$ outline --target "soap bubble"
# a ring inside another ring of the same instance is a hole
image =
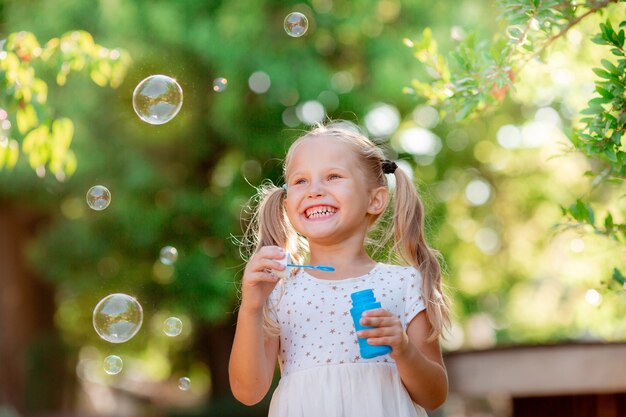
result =
[[[89,207],[94,210],[99,211],[106,209],[109,205],[111,201],[111,194],[109,190],[105,187],[100,185],[96,185],[89,189],[86,195],[86,200]]]
[[[213,90],[217,92],[221,92],[225,91],[227,87],[228,81],[226,78],[220,77],[216,78],[213,82]]]
[[[127,341],[134,337],[141,327],[143,320],[143,311],[141,306],[136,299],[126,294],[116,293],[103,298],[95,307],[93,313],[93,324],[94,328],[100,337],[105,340],[112,343],[122,343]]]
[[[166,265],[170,265],[174,263],[177,259],[178,255],[178,253],[177,249],[171,246],[166,246],[161,249],[160,254],[160,262]]]
[[[299,37],[305,34],[308,28],[308,20],[304,14],[297,12],[292,12],[285,17],[284,23],[284,27],[287,34],[292,37]]]
[[[110,355],[105,358],[104,363],[104,369],[107,374],[111,375],[115,375],[122,371],[123,364],[122,359],[118,356],[114,355]]]
[[[178,384],[178,388],[183,391],[188,391],[190,388],[190,379],[187,377],[183,377],[179,379]]]
[[[181,334],[183,325],[181,320],[175,317],[168,317],[164,322],[164,333],[168,336],[173,337],[177,336]]]
[[[170,77],[163,75],[152,75],[141,81],[136,87],[133,93],[133,107],[140,119],[147,123],[154,125],[160,125],[168,122],[176,116],[182,106],[183,100],[183,91],[177,81]]]

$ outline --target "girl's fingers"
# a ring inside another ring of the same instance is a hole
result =
[[[277,246],[264,246],[253,256],[259,256],[263,258],[276,259],[282,259],[285,255],[285,251],[281,248]]]
[[[395,339],[394,338],[386,337],[379,337],[375,338],[369,338],[367,339],[367,343],[371,345],[393,345],[395,341]]]
[[[363,330],[357,332],[357,337],[364,338],[372,338],[397,335],[401,333],[400,329],[393,327],[380,327],[376,328]]]
[[[372,326],[376,327],[400,325],[400,322],[397,316],[388,316],[384,317],[362,317],[360,320],[360,324],[364,326]]]
[[[276,261],[269,259],[261,259],[257,262],[256,262],[251,266],[252,270],[257,271],[262,271],[270,269],[277,270],[282,270],[286,267],[284,265]]]
[[[257,272],[251,272],[247,277],[246,282],[250,284],[254,284],[258,282],[267,282],[274,283],[278,281],[278,277],[274,274],[268,271],[259,271]]]

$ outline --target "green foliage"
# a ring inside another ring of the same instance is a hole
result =
[[[619,337],[622,310],[615,306],[613,320],[601,320],[579,303],[578,286],[588,288],[588,281],[571,282],[585,265],[555,265],[555,259],[578,260],[567,244],[552,248],[549,227],[560,219],[559,203],[578,216],[570,221],[573,227],[614,231],[622,220],[619,211],[592,207],[581,197],[581,179],[567,174],[569,161],[546,160],[533,148],[504,149],[492,140],[499,125],[523,123],[533,99],[515,102],[506,98],[515,82],[523,79],[520,68],[553,37],[592,7],[546,2],[509,2],[509,13],[517,13],[516,27],[486,43],[479,34],[466,35],[452,54],[442,54],[449,46],[434,39],[458,22],[491,30],[497,9],[484,7],[481,2],[317,2],[303,9],[312,24],[306,36],[295,40],[284,33],[281,20],[292,8],[278,2],[137,1],[94,4],[83,0],[15,2],[9,7],[9,30],[30,27],[41,39],[79,27],[94,34],[101,43],[125,46],[134,59],[117,90],[96,88],[86,77],[70,77],[61,89],[53,81],[70,66],[62,61],[37,61],[37,77],[48,82],[48,99],[40,112],[32,99],[39,124],[12,143],[18,153],[23,146],[66,149],[69,134],[78,165],[73,176],[62,183],[49,176],[35,179],[31,168],[19,160],[12,172],[0,171],[0,199],[44,212],[47,219],[28,248],[32,268],[55,286],[58,305],[56,321],[65,339],[77,349],[87,344],[107,352],[112,348],[99,339],[89,324],[94,305],[110,292],[126,292],[137,297],[144,307],[146,321],[139,335],[117,350],[151,359],[181,352],[196,338],[196,350],[151,379],[167,378],[204,356],[199,351],[211,344],[194,331],[185,342],[164,339],[154,318],[169,315],[187,316],[195,330],[232,320],[243,263],[231,237],[240,235],[246,221],[240,209],[264,179],[281,182],[280,160],[292,139],[308,126],[294,116],[305,102],[319,99],[329,117],[363,121],[372,107],[383,102],[394,106],[401,120],[396,133],[380,139],[389,155],[413,171],[425,203],[428,239],[446,258],[446,277],[458,323],[468,331],[464,347],[474,346],[470,339],[475,318],[490,318],[494,344],[576,338],[590,329],[608,337]],[[142,123],[131,110],[132,89],[146,76],[158,73],[174,76],[184,89],[184,106],[177,117],[163,126]],[[91,212],[83,202],[86,190],[97,183],[107,186],[113,195],[111,205],[103,212]],[[268,92],[258,95],[248,88],[249,76],[263,70],[272,80]],[[83,57],[82,71],[99,81],[117,79],[105,67],[89,65],[93,57]],[[167,244],[177,247],[180,259],[171,267],[158,262],[159,249]],[[476,181],[490,192],[485,203],[470,202],[467,195]],[[228,78],[228,90],[218,94],[210,88],[213,78]],[[421,140],[433,139],[433,154],[417,153]],[[531,15],[542,24],[521,37]],[[423,36],[403,42],[413,48],[411,55],[401,40],[415,35],[418,27]],[[401,91],[412,77],[414,97]],[[415,76],[415,56],[422,62],[423,75]],[[544,22],[559,16],[550,33]],[[40,114],[62,114],[53,120],[42,118]],[[421,117],[421,111],[430,114],[428,124]],[[394,3],[400,8],[394,16],[390,11]]]
[[[77,166],[77,160],[74,152],[70,148],[74,133],[74,125],[70,118],[56,118],[55,112],[48,103],[48,84],[38,76],[38,71],[51,70],[56,74],[56,84],[63,86],[71,72],[86,72],[97,85],[117,88],[121,83],[131,60],[127,52],[118,49],[110,50],[95,43],[91,35],[84,31],[69,32],[58,38],[52,38],[42,47],[33,33],[23,31],[9,34],[0,55],[0,106],[3,110],[0,117],[3,121],[2,130],[0,134],[0,168],[13,168],[17,162],[20,152],[28,157],[29,165],[43,176],[47,165],[49,171],[61,179],[73,174]],[[17,130],[11,129],[11,120]]]
[[[589,16],[600,12],[619,0],[590,1],[583,3],[556,0],[521,2],[514,0],[501,0],[500,5],[502,12],[500,18],[506,29],[506,37],[497,34],[490,43],[476,41],[476,36],[471,34],[461,41],[447,60],[440,52],[429,28],[425,29],[419,41],[404,41],[413,48],[417,59],[424,64],[434,80],[428,82],[413,80],[412,85],[416,94],[424,97],[433,105],[440,107],[442,112],[452,111],[458,121],[474,117],[487,110],[493,110],[501,103],[509,89],[513,87],[515,78],[529,61],[540,57],[552,43],[562,37],[573,27]],[[575,149],[591,159],[599,161],[606,167],[594,175],[593,188],[609,181],[622,182],[626,179],[626,151],[624,137],[626,126],[626,59],[624,47],[626,21],[622,20],[616,29],[608,19],[599,25],[599,32],[591,39],[594,43],[608,46],[615,60],[603,59],[593,71],[599,79],[595,83],[596,95],[580,113],[582,126],[572,129],[570,139]],[[595,233],[607,236],[617,241],[625,242],[626,223],[614,223],[610,212],[605,215],[604,227],[596,225],[592,204],[579,199],[573,205],[562,209],[564,215],[575,222],[562,224],[565,228],[588,226]]]

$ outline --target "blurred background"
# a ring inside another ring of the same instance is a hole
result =
[[[472,94],[477,98],[466,110],[449,108],[423,85],[445,79],[421,51],[435,52],[426,37],[436,39],[439,53],[461,51],[449,59],[466,70],[485,57],[467,53],[469,46],[499,59],[517,57],[526,41],[512,33],[506,12],[525,2],[377,0],[313,0],[303,3],[286,1],[218,0],[5,0],[0,3],[1,66],[0,215],[0,416],[266,416],[268,399],[253,408],[238,404],[229,392],[227,368],[243,264],[238,243],[248,218],[242,208],[265,179],[281,185],[281,160],[290,143],[311,125],[326,118],[351,120],[367,131],[414,179],[426,207],[428,240],[443,253],[447,289],[455,319],[443,347],[450,361],[451,393],[448,403],[431,415],[450,416],[540,415],[544,402],[525,414],[515,396],[540,397],[548,392],[507,386],[520,378],[519,370],[502,368],[526,354],[542,379],[553,356],[541,356],[542,348],[582,349],[580,355],[610,346],[618,356],[626,333],[626,307],[620,276],[625,265],[623,174],[597,179],[607,163],[584,154],[574,138],[587,102],[598,95],[596,66],[619,55],[592,41],[607,18],[616,28],[625,15],[624,2],[609,1],[578,9],[569,2],[545,2],[553,10],[574,10],[555,32],[548,32],[551,12],[535,17],[548,45],[540,51],[531,38],[525,48],[529,59],[504,68],[505,77]],[[170,75],[183,89],[181,113],[164,125],[151,125],[138,118],[132,103],[133,92],[140,81],[153,74]],[[91,322],[95,305],[113,292],[132,295],[143,307],[143,323],[137,335],[123,344],[100,339]],[[88,189],[101,184],[111,192],[111,205],[103,211],[92,210],[84,200]],[[283,19],[295,10],[308,18],[308,31],[301,37],[287,36]],[[482,371],[505,375],[498,387],[478,387]],[[164,333],[163,322],[170,316],[180,319],[183,331],[173,338]],[[122,371],[109,376],[102,364],[109,354],[123,359]],[[594,387],[558,390],[554,381],[552,395],[598,393]],[[168,245],[177,249],[176,262],[161,261],[160,250]],[[597,365],[621,369],[606,351],[600,351]],[[615,384],[599,391],[626,392],[626,382],[617,375]],[[481,362],[481,353],[508,355],[500,362]],[[593,363],[564,363],[585,373]],[[619,394],[611,404],[623,411],[626,401]],[[189,385],[179,389],[180,378],[189,378]],[[475,74],[475,80],[490,79],[484,72]],[[602,216],[603,232],[593,225]],[[41,136],[28,134],[43,125]],[[448,95],[462,98],[458,87]]]

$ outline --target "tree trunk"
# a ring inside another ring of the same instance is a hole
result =
[[[59,357],[58,349],[60,345],[55,331],[53,319],[55,311],[54,298],[54,291],[51,285],[44,282],[28,267],[25,257],[26,248],[30,241],[36,234],[38,229],[46,220],[46,216],[25,207],[14,206],[0,201],[0,404],[12,406],[22,415],[29,414],[33,411],[49,411],[62,408],[62,395],[57,395],[62,386],[66,373],[50,375],[45,372],[65,363],[63,355]],[[27,392],[33,384],[44,387],[44,396],[37,399],[35,405],[29,400],[35,397],[35,392]]]

